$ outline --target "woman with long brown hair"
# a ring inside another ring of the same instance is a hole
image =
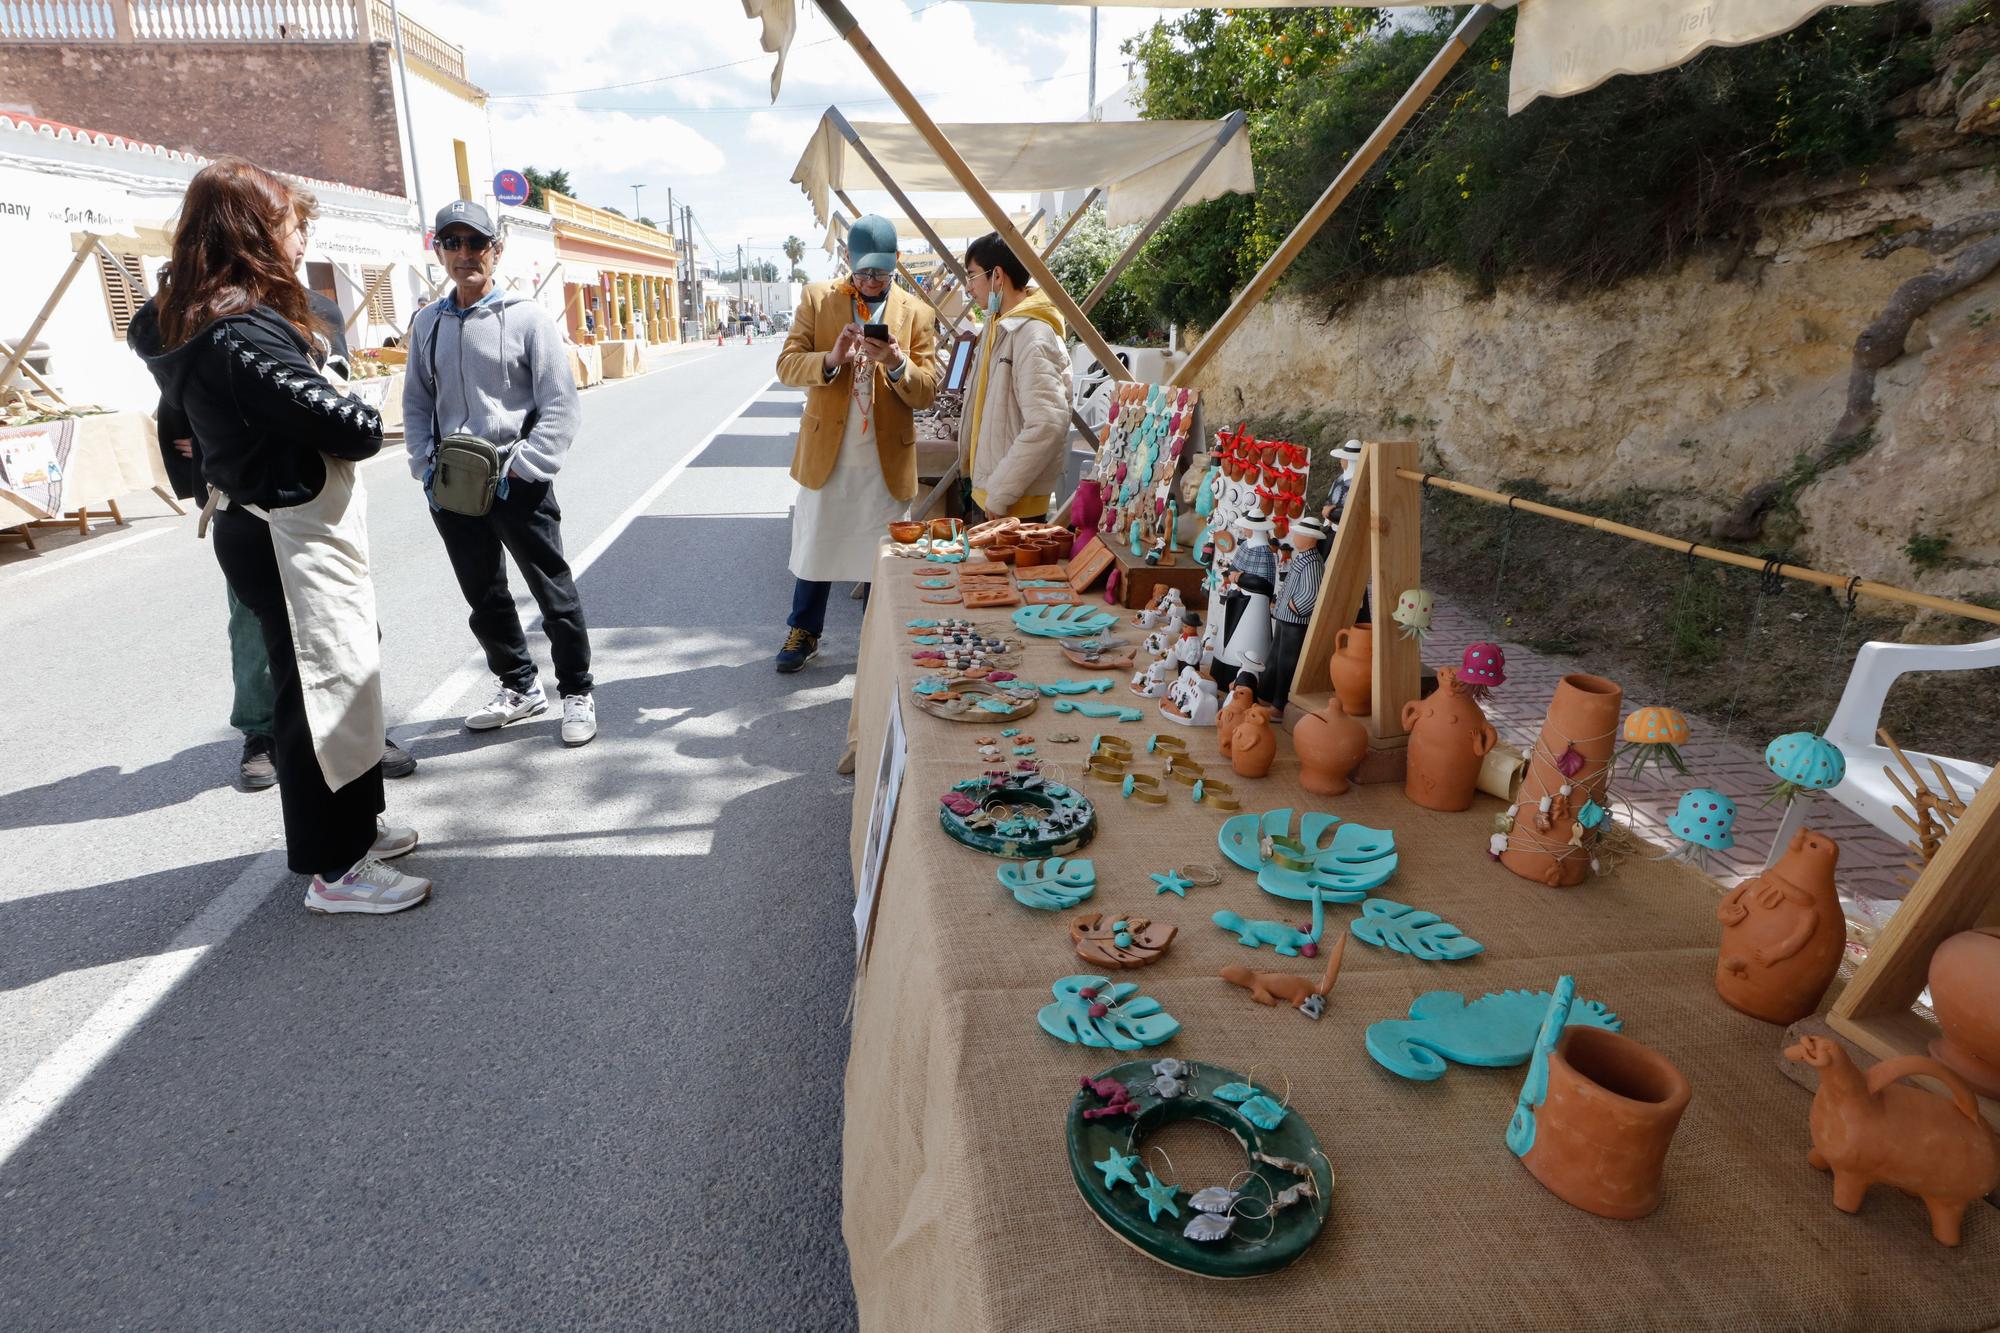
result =
[[[184,414],[200,444],[217,558],[234,594],[256,614],[269,655],[275,691],[275,754],[290,867],[311,877],[304,903],[311,911],[383,913],[404,910],[428,897],[430,881],[399,873],[385,862],[416,847],[417,834],[381,822],[383,714],[373,588],[368,569],[365,499],[354,464],[379,452],[382,440],[380,414],[331,386],[322,372],[328,331],[316,326],[296,270],[305,250],[307,208],[282,180],[246,161],[222,158],[191,180],[182,208],[165,289],[134,318],[128,338],[160,385],[163,403]]]

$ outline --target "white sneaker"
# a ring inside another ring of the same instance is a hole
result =
[[[312,879],[304,897],[304,905],[310,911],[320,914],[353,913],[385,914],[401,911],[419,904],[429,896],[432,886],[429,880],[403,874],[388,866],[371,852],[344,875],[330,883],[316,874]]]
[[[584,745],[594,738],[597,732],[594,698],[589,695],[567,695],[563,697],[564,714],[561,730],[561,739],[566,746],[574,747]]]
[[[392,827],[379,815],[376,820],[377,835],[369,854],[376,859],[385,861],[399,857],[415,850],[420,839],[416,829],[404,827]]]
[[[500,728],[513,722],[538,715],[546,710],[548,702],[541,683],[537,680],[527,692],[519,692],[501,685],[490,702],[465,718],[465,725],[469,730],[480,731]]]

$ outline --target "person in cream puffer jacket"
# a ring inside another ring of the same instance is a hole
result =
[[[1028,270],[994,232],[970,244],[966,256],[971,301],[989,312],[963,414],[967,474],[971,480],[973,502],[988,516],[1042,517],[1048,513],[1051,493],[1062,477],[1070,427],[1070,364],[1062,315],[1040,290],[1028,288]]]

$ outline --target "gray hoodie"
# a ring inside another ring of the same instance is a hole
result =
[[[420,310],[412,328],[403,397],[405,438],[412,475],[421,481],[429,467],[437,433],[471,433],[498,445],[523,440],[511,470],[533,481],[553,480],[581,422],[578,400],[566,347],[546,309],[528,296],[496,293],[466,311],[458,311],[453,293]]]

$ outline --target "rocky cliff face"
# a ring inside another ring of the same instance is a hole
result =
[[[1824,447],[1843,410],[1853,342],[1905,280],[1951,262],[1913,245],[1883,253],[1885,237],[1965,224],[1976,237],[2000,228],[2000,91],[2000,56],[1971,40],[1911,102],[1902,130],[1907,159],[1876,177],[1816,183],[1765,209],[1754,241],[1603,292],[1568,298],[1519,281],[1485,296],[1442,272],[1380,283],[1331,319],[1300,299],[1279,297],[1257,310],[1201,377],[1214,421],[1314,413],[1332,434],[1421,439],[1436,450],[1441,470],[1478,484],[1533,478],[1569,496],[1604,496],[1635,488],[1661,494],[1660,523],[1699,538],[1751,486],[1784,475],[1798,457]],[[1866,452],[1814,475],[1770,521],[1769,532],[1819,567],[1962,598],[2000,598],[2000,276],[1990,276],[1934,307],[1911,331],[1905,354],[1881,372],[1875,394],[1881,410]],[[1903,549],[1914,535],[1948,538],[1942,565],[1919,569]]]

